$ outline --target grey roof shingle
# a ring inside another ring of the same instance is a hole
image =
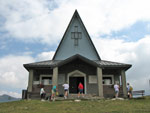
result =
[[[49,68],[57,66],[59,64],[65,60],[48,60],[46,61],[36,62],[34,63],[24,64],[24,66],[26,69],[34,67],[34,68],[39,67],[43,67],[41,68],[45,67],[49,67]],[[110,68],[114,67],[115,69],[115,67],[126,68],[126,70],[130,68],[132,66],[130,64],[126,64],[122,63],[114,62],[102,60],[98,60],[100,61],[93,61],[101,67],[106,68],[110,67]]]
[[[130,65],[128,64],[120,63],[116,62],[108,61],[103,60],[99,61],[94,61],[100,65],[105,66],[117,66]]]
[[[24,65],[25,69],[27,67],[50,67],[55,65],[60,62],[62,61],[54,60],[45,60],[47,61],[42,61],[33,63],[25,64]]]

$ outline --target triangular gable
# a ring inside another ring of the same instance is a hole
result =
[[[57,63],[54,67],[58,67],[66,64],[74,60],[79,59],[91,65],[96,67],[100,67],[100,65],[95,62],[94,61],[87,58],[78,54],[75,55],[70,57],[62,61]]]
[[[56,51],[52,60],[64,60],[74,55],[79,54],[91,60],[101,60],[91,39],[81,19],[77,11],[78,10],[76,10],[68,26],[60,43]]]

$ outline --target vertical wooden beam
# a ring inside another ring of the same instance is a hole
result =
[[[121,70],[121,76],[122,84],[123,92],[123,96],[126,98],[127,97],[127,93],[126,80],[125,70]]]
[[[103,97],[103,89],[102,76],[102,69],[98,67],[97,66],[97,71],[98,85],[98,95],[101,97]]]
[[[33,70],[29,70],[28,85],[28,92],[32,92],[33,79]]]
[[[58,67],[54,67],[56,68],[53,68],[53,75],[52,82],[53,86],[56,85],[57,87],[58,82],[57,84],[58,80]]]

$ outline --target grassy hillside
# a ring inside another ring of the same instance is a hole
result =
[[[13,102],[4,103],[0,103],[0,113],[150,113],[150,97],[147,97],[143,99],[121,100],[104,100],[106,99],[101,100],[89,101],[84,100],[80,102],[75,102],[70,100],[66,101],[62,101],[48,102],[47,101],[43,102],[39,100],[24,100]]]

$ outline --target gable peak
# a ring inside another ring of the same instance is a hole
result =
[[[79,13],[78,13],[77,9],[76,9],[73,15],[73,17],[79,17]]]
[[[63,60],[72,56],[76,54],[79,54],[84,56],[88,58],[88,59],[95,60],[101,60],[97,51],[85,27],[77,10],[75,10],[75,11],[64,34],[62,39],[61,40],[59,45],[58,48],[57,48],[52,60]]]

